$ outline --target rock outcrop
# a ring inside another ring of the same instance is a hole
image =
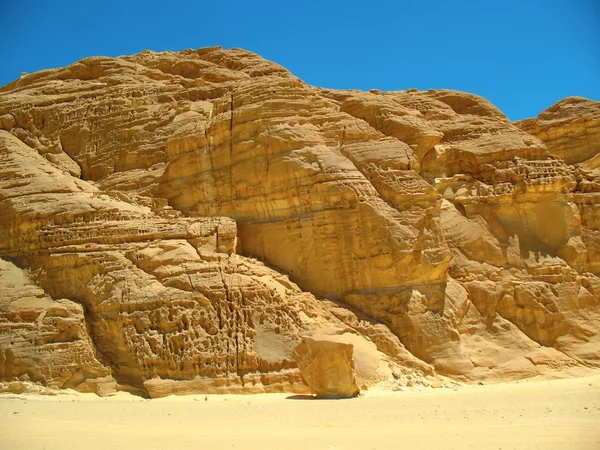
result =
[[[339,399],[356,397],[360,391],[356,383],[353,359],[353,345],[339,342],[324,340],[317,340],[309,338],[303,338],[293,351],[292,355],[299,368],[304,379],[310,388],[312,393],[318,398]]]
[[[571,192],[570,201],[577,208],[575,225],[579,230],[581,244],[578,239],[562,250],[560,256],[580,271],[585,270],[600,276],[600,235],[598,231],[600,227],[598,200],[600,193],[600,102],[578,97],[570,97],[562,100],[544,111],[536,118],[524,120],[516,123],[518,127],[542,140],[550,153],[560,158],[569,164],[577,185]]]
[[[174,53],[144,52],[130,57],[86,59],[67,67],[30,74],[0,89],[0,290],[0,376],[6,390],[26,382],[106,393],[119,387],[151,396],[196,392],[308,392],[291,352],[303,336],[353,342],[357,369],[363,367],[360,383],[367,386],[387,376],[432,378],[441,374],[461,380],[513,379],[576,366],[600,367],[600,176],[594,166],[599,150],[593,143],[599,112],[598,102],[565,100],[565,104],[533,122],[512,123],[486,99],[455,91],[339,91],[309,86],[276,64],[239,49],[208,48]],[[573,143],[566,128],[579,132]]]
[[[526,119],[515,123],[518,127],[542,140],[547,147],[549,152],[559,157],[567,164],[580,164],[589,169],[595,169],[600,167],[600,158],[598,149],[600,145],[600,102],[590,100],[580,97],[569,97],[561,100],[547,109],[541,112],[537,118]]]

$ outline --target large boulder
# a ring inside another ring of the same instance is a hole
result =
[[[319,398],[353,398],[360,392],[355,380],[352,344],[324,340],[320,340],[304,337],[293,351],[292,355],[298,366],[304,379],[310,387],[312,392]]]

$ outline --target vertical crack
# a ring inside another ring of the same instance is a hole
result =
[[[241,347],[244,343],[240,341],[240,320],[239,309],[240,305],[236,305],[236,292],[241,288],[234,274],[230,280],[230,285],[225,281],[225,274],[222,267],[218,267],[221,280],[225,293],[225,302],[228,304],[223,308],[219,307],[219,325],[221,330],[226,332],[226,376],[228,379],[230,374],[235,374],[239,377],[242,387],[245,386],[243,368],[243,358],[241,352]],[[229,312],[231,318],[231,322],[224,320],[221,316],[223,311]],[[227,330],[223,330],[223,323],[226,322]]]
[[[233,164],[232,160],[233,148],[233,133],[234,105],[234,101],[233,94],[231,94],[230,99],[230,128],[229,133],[230,131],[229,146],[229,167],[230,189],[230,204],[234,203],[233,202],[233,187],[232,170]]]
[[[231,345],[231,330],[229,326],[225,333],[226,337],[226,353],[225,357],[226,367],[226,379],[228,379],[230,373],[235,369],[236,373],[238,368],[231,367],[230,360],[230,354],[232,350]],[[222,267],[219,267],[219,272],[221,280],[225,293],[225,303],[231,303],[231,292],[228,285],[225,281],[225,279]],[[219,327],[222,332],[223,330],[224,321],[222,316],[224,310],[227,311],[229,306],[227,304],[225,308],[219,307]],[[237,347],[236,350],[236,362],[237,360]]]

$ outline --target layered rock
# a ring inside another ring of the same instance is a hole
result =
[[[600,102],[586,99],[581,97],[569,97],[561,100],[547,109],[541,112],[537,118],[526,119],[515,123],[519,128],[535,136],[544,142],[551,153],[559,157],[568,164],[580,164],[589,169],[595,169],[600,167],[599,149],[600,145]]]
[[[568,164],[575,167],[571,169],[577,184],[576,188],[571,190],[570,202],[577,208],[580,223],[575,224],[580,231],[581,240],[576,240],[559,254],[570,263],[574,263],[577,270],[586,270],[600,275],[600,266],[598,262],[600,251],[600,227],[598,209],[598,201],[600,193],[600,102],[594,101],[579,97],[569,97],[558,102],[542,112],[537,118],[526,119],[516,123],[518,127],[542,140],[550,153],[562,159]]]
[[[317,333],[359,333],[335,317],[324,304],[260,262],[236,255],[237,232],[234,220],[226,218],[179,218],[162,202],[122,192],[105,193],[89,182],[72,177],[6,131],[0,131],[0,152],[4,167],[0,190],[4,221],[0,226],[0,255],[14,263],[5,262],[7,274],[1,278],[6,312],[2,315],[1,365],[3,379],[10,381],[36,381],[52,387],[68,387],[105,394],[120,386],[152,397],[185,392],[234,392],[307,391],[290,353],[302,334]],[[383,331],[390,343],[385,349],[391,357],[414,359],[388,330]],[[355,317],[355,326],[381,334],[376,328]],[[23,286],[14,292],[13,272]],[[60,321],[55,330],[48,324]],[[26,274],[14,265],[28,268]],[[388,358],[376,349],[372,353]]]
[[[308,86],[281,67],[244,50],[212,48],[176,53],[146,53],[120,58],[88,58],[66,68],[30,74],[0,89],[0,212],[0,256],[24,272],[46,298],[83,305],[87,332],[81,335],[96,355],[97,371],[88,370],[81,381],[112,376],[119,385],[152,396],[191,392],[307,391],[290,353],[303,335],[354,341],[356,367],[371,367],[360,382],[368,385],[393,374],[413,371],[420,376],[443,374],[469,380],[518,378],[576,365],[599,366],[600,282],[599,178],[590,165],[573,167],[555,155],[553,147],[509,122],[501,112],[481,97],[453,91],[336,91]],[[572,107],[562,126],[571,126],[577,113]],[[20,378],[4,371],[4,379]]]

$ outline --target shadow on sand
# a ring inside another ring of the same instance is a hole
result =
[[[286,397],[285,399],[288,400],[349,400],[353,398],[322,398],[315,396],[317,395],[305,394],[294,394],[296,395],[291,395]]]
[[[308,394],[294,394],[296,395],[291,395],[286,397],[285,399],[288,400],[315,400],[317,399],[316,395]]]

